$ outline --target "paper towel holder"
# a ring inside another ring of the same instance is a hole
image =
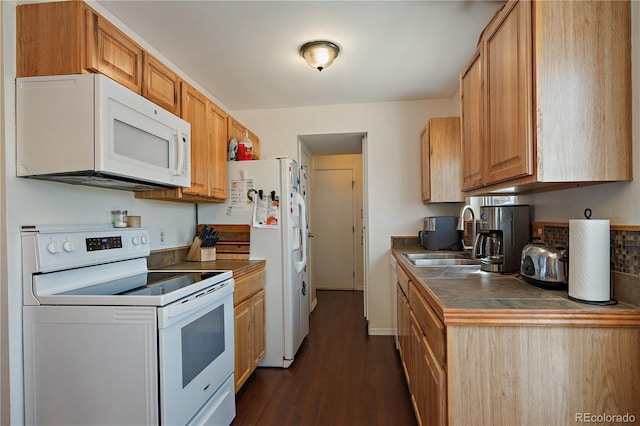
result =
[[[609,300],[601,301],[586,300],[581,298],[573,297],[568,293],[568,299],[576,302],[589,304],[602,306],[611,305],[615,305],[619,302],[615,298],[611,297],[612,289],[612,282],[611,271],[609,271],[609,292],[610,296]],[[590,208],[586,208],[583,213],[586,219],[590,220],[592,215],[592,211]],[[569,293],[571,293],[571,282],[569,282]],[[569,281],[570,281],[572,273],[570,271],[569,276]],[[568,250],[572,249],[569,245]],[[571,240],[571,233],[570,238]]]

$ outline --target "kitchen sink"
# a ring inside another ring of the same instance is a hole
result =
[[[463,266],[467,267],[474,266],[480,267],[480,262],[470,258],[464,254],[448,253],[419,253],[415,254],[407,253],[408,254],[403,254],[409,261],[412,265],[419,267],[459,267]]]
[[[410,253],[404,255],[411,261],[415,260],[432,259],[469,259],[469,257],[463,254],[453,253],[418,253],[414,254]]]

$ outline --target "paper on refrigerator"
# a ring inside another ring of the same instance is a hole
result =
[[[230,185],[229,198],[231,207],[246,207],[252,205],[251,195],[254,191],[254,182],[252,178],[247,179],[230,179]]]
[[[255,193],[252,194],[254,208],[253,213],[253,227],[264,228],[278,229],[280,216],[279,201],[277,197],[274,199],[269,195],[261,198]]]

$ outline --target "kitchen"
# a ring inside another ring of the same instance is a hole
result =
[[[391,272],[388,263],[389,235],[414,235],[422,226],[422,217],[439,214],[456,214],[460,206],[426,206],[420,202],[420,169],[416,158],[419,151],[419,132],[428,117],[459,115],[459,100],[456,94],[444,99],[320,106],[293,108],[242,110],[234,114],[260,136],[262,156],[285,155],[297,157],[297,136],[303,134],[322,134],[366,131],[368,135],[367,158],[369,196],[368,213],[369,238],[367,274],[370,278],[368,305],[370,334],[393,334],[392,310],[389,302],[393,289],[388,284]],[[3,27],[3,88],[4,98],[2,241],[2,313],[3,333],[2,352],[2,385],[3,422],[21,423],[21,378],[20,328],[16,323],[20,317],[21,289],[12,284],[21,280],[19,227],[28,223],[75,223],[109,222],[108,212],[115,208],[126,208],[130,213],[142,216],[144,225],[152,229],[152,249],[159,249],[188,245],[196,223],[192,205],[133,199],[132,193],[19,179],[15,177],[14,89],[15,49],[15,16],[14,3],[4,2],[2,6]],[[565,222],[573,218],[581,218],[584,208],[593,208],[595,218],[610,218],[613,225],[637,226],[640,195],[640,185],[636,180],[525,196],[520,201],[536,206],[534,220],[550,222]],[[638,129],[634,128],[633,163],[637,171],[639,164]],[[633,40],[637,39],[636,24],[640,18],[640,9],[634,2],[632,6]],[[633,98],[633,121],[638,122],[638,95]],[[638,44],[634,43],[632,57],[639,58]],[[397,148],[397,140],[407,141],[402,150]],[[382,169],[392,169],[394,173],[375,173]],[[633,81],[633,93],[637,94],[638,81]],[[12,406],[10,413],[5,405],[10,401]]]

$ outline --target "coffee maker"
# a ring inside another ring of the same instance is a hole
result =
[[[481,263],[481,270],[491,272],[510,273],[520,271],[521,255],[522,249],[530,241],[529,205],[510,205],[508,206],[481,206],[480,211],[480,219],[476,238],[473,249],[473,257],[478,259]]]

